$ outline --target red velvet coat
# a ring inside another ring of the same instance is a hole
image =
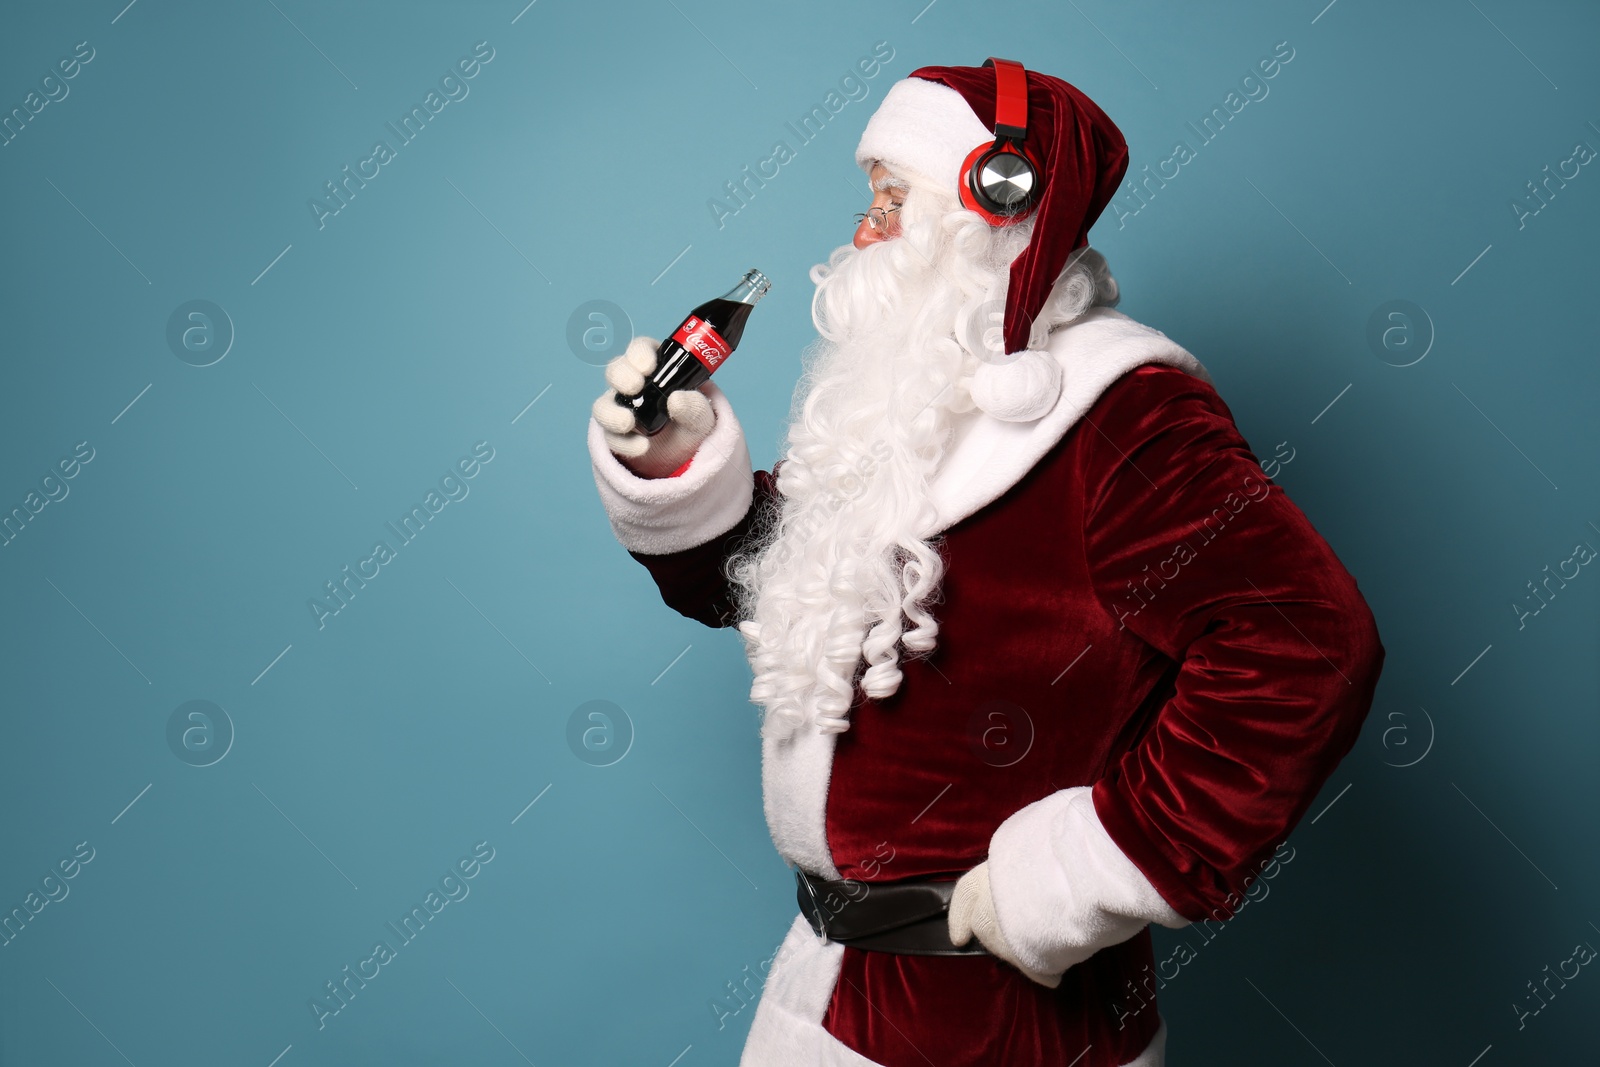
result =
[[[879,702],[859,694],[849,730],[836,738],[826,797],[826,844],[841,875],[866,881],[958,875],[987,858],[996,831],[1019,810],[1072,787],[1086,787],[1103,832],[1182,919],[1226,918],[1355,741],[1372,700],[1384,655],[1374,620],[1352,576],[1282,488],[1269,480],[1211,383],[1174,366],[1146,363],[1114,379],[1047,453],[997,499],[945,530],[946,566],[937,650],[927,660],[909,660],[899,692]],[[821,1025],[848,1050],[833,1061],[898,1067],[1060,1064],[1093,1067],[1160,1062],[1149,930],[1144,927],[1068,969],[1059,989],[1043,988],[997,957],[913,957],[845,948]],[[772,474],[757,471],[749,511],[732,528],[700,545],[669,553],[630,552],[653,576],[667,605],[712,627],[733,624],[722,562],[776,486]]]

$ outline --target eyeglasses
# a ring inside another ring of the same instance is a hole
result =
[[[886,210],[879,207],[874,207],[865,212],[856,214],[854,218],[858,226],[863,219],[867,220],[868,227],[874,231],[886,231],[889,223],[888,214],[900,211],[900,205]]]

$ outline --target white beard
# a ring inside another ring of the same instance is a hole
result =
[[[947,197],[913,188],[900,211],[902,234],[859,250],[844,245],[813,270],[813,318],[821,338],[808,352],[790,415],[788,446],[777,482],[783,506],[762,516],[751,544],[728,564],[754,679],[750,699],[764,708],[762,735],[782,739],[810,723],[823,732],[847,731],[857,683],[873,700],[892,696],[902,681],[901,653],[926,656],[934,649],[939,627],[927,607],[937,600],[945,566],[938,549],[938,517],[927,489],[961,420],[978,417],[972,394],[973,375],[986,362],[1003,362],[999,337],[1010,263],[1029,241],[1031,224],[994,229]],[[1073,257],[1035,323],[1029,347],[1041,347],[1051,329],[1076,318],[1096,302],[1115,304],[1117,288],[1098,253],[1086,247]]]

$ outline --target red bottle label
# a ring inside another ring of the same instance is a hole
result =
[[[731,352],[732,348],[711,324],[695,315],[690,315],[672,336],[672,340],[683,346],[712,373]]]

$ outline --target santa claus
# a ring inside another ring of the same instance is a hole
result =
[[[1199,360],[1163,334],[1115,310],[1119,288],[1086,235],[1127,171],[1127,147],[1115,124],[1073,85],[1002,60],[975,67],[924,67],[890,88],[855,152],[874,197],[852,240],[811,271],[817,342],[807,353],[782,457],[771,472],[753,471],[744,433],[726,394],[714,383],[669,394],[669,428],[647,438],[617,398],[637,393],[654,367],[656,340],[640,337],[609,366],[587,430],[597,487],[618,540],[652,575],[667,605],[710,626],[739,626],[754,674],[750,697],[761,709],[764,809],[776,849],[796,871],[800,910],[770,969],[743,1054],[742,1065],[1159,1066],[1167,1030],[1156,1008],[1150,922],[1173,928],[1229,916],[1354,742],[1371,702],[1385,652],[1357,584],[1297,506],[1265,474]]]

